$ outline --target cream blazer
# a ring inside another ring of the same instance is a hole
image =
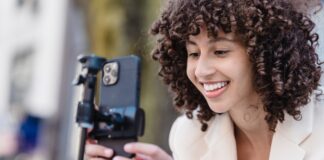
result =
[[[217,116],[210,121],[208,130],[205,132],[200,131],[201,125],[197,119],[190,120],[185,116],[179,117],[174,123],[171,130],[169,140],[170,148],[171,148],[174,160],[237,160],[236,145],[232,121],[227,113]],[[272,142],[269,160],[324,160],[324,101],[316,101],[313,96],[311,102],[302,108],[302,121],[295,121],[291,116],[287,115],[286,114],[284,123],[278,123]]]

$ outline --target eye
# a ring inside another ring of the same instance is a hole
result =
[[[188,53],[188,59],[190,57],[194,58],[199,57],[199,53],[195,52],[191,53]]]
[[[229,51],[230,50],[217,50],[213,53],[216,55],[221,56],[225,56]]]

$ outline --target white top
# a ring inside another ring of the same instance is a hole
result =
[[[200,122],[195,118],[192,120],[183,115],[176,120],[173,125],[170,134],[169,142],[173,155],[174,160],[237,160],[236,145],[234,134],[233,124],[228,113],[223,113],[225,114],[215,116],[214,118],[210,120],[208,129],[205,133],[200,130],[201,126]],[[312,96],[312,101],[301,109],[302,115],[302,121],[295,121],[292,116],[286,114],[284,122],[277,125],[272,141],[270,156],[269,160],[324,160],[324,100],[319,101],[315,100],[315,96]],[[322,100],[324,96],[321,96]]]

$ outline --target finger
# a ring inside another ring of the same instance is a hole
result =
[[[135,158],[133,159],[136,160],[152,160],[152,158],[146,155],[139,153],[137,153]]]
[[[159,154],[164,154],[164,151],[162,149],[155,145],[151,144],[144,143],[138,142],[134,143],[132,143],[126,144],[124,148],[126,152],[141,154],[146,155],[149,157],[159,157]]]
[[[87,138],[86,143],[89,144],[97,144],[99,142],[95,139]]]
[[[106,158],[102,158],[97,157],[93,158],[89,158],[86,160],[108,160]]]
[[[86,143],[98,144],[97,143],[99,142],[97,140],[90,137],[89,135],[90,133],[93,129],[91,128],[89,129],[87,129],[87,136]]]
[[[92,158],[100,156],[101,157],[105,157],[109,158],[113,156],[113,150],[109,148],[107,148],[103,146],[95,144],[87,144],[85,149],[85,153],[86,157],[94,157]]]
[[[112,159],[115,160],[131,160],[131,159],[124,157],[118,156],[116,156]]]

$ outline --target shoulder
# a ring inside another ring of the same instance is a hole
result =
[[[201,124],[195,116],[192,120],[188,118],[184,115],[180,116],[174,123],[171,130],[169,139],[169,143],[174,159],[178,159],[195,160],[200,159],[205,155],[214,155],[215,149],[218,148],[222,148],[221,152],[227,151],[231,151],[235,150],[233,146],[235,146],[234,134],[232,121],[227,113],[223,113],[225,114],[217,115],[211,119],[208,123],[208,128],[206,132],[201,131]],[[210,148],[213,148],[212,153],[210,152]]]
[[[192,140],[192,139],[196,139],[201,137],[201,136],[205,133],[200,130],[201,125],[197,118],[189,119],[187,116],[183,115],[176,119],[172,126],[169,137],[169,142],[171,150],[173,150],[175,145],[179,144],[179,143],[183,146],[191,145],[190,144]]]
[[[190,119],[184,115],[183,115],[179,117],[178,117],[175,122],[174,122],[170,132],[169,139],[169,145],[174,159],[181,159],[192,160],[199,159],[200,156],[206,151],[207,147],[204,140],[204,135],[205,137],[206,132],[201,131],[201,124],[198,119],[194,117],[194,118]]]

